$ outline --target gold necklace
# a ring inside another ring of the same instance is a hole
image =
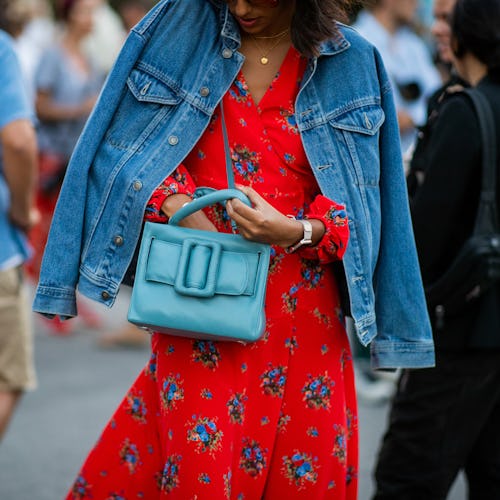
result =
[[[289,28],[286,28],[285,30],[275,35],[269,36],[254,36],[255,39],[275,39],[282,36],[283,35],[289,31]]]
[[[260,61],[262,65],[267,65],[269,62],[269,58],[267,57],[272,50],[282,41],[288,32],[288,29],[283,32],[279,34],[279,36],[276,41],[270,48],[266,50],[262,50],[262,48],[259,44],[256,37],[253,35],[251,35],[257,48],[261,53]]]

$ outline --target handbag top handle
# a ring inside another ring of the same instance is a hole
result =
[[[478,117],[482,141],[482,182],[479,206],[474,227],[474,235],[498,233],[498,218],[496,198],[497,181],[496,146],[496,139],[495,124],[491,107],[485,96],[478,89],[468,89],[464,91],[472,101]]]

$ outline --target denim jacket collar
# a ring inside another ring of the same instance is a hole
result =
[[[220,6],[220,2],[216,2],[220,7],[220,21],[222,26],[221,35],[224,42],[227,47],[233,50],[238,49],[241,44],[241,38],[239,29],[237,23],[234,18],[230,13],[227,5],[224,1],[224,5]]]

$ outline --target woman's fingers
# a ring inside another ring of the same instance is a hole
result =
[[[236,188],[241,191],[249,198],[252,203],[253,206],[257,208],[262,205],[263,201],[265,204],[265,200],[252,188],[248,186],[244,186],[239,184],[236,184]]]

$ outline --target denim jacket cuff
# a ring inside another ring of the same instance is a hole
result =
[[[373,369],[418,368],[429,368],[435,366],[434,345],[432,341],[421,341],[413,343],[385,341],[381,342],[374,341],[371,345],[371,365]]]
[[[38,285],[33,304],[33,311],[37,312],[49,318],[57,317],[58,315],[62,320],[77,316],[76,295],[75,291],[48,286]]]

